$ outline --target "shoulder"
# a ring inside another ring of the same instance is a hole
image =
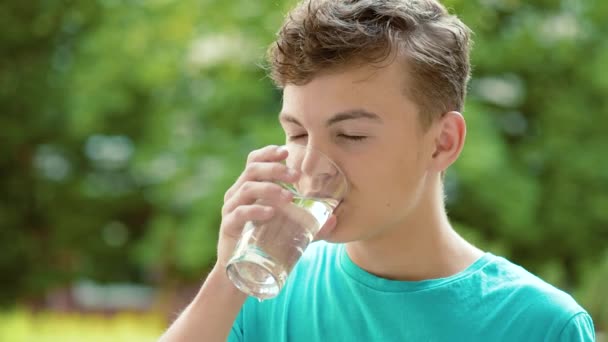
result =
[[[492,256],[492,260],[484,269],[488,295],[496,297],[496,303],[510,320],[513,326],[529,326],[528,332],[536,329],[540,334],[547,334],[556,338],[561,335],[579,333],[584,335],[593,330],[593,324],[588,314],[575,300],[572,296],[539,278],[522,267],[502,257]],[[574,341],[587,341],[587,339],[575,339]]]
[[[527,303],[530,308],[537,308],[549,311],[563,312],[571,314],[575,314],[585,310],[568,294],[543,280],[520,266],[502,257],[494,256],[487,271],[492,278],[492,286],[495,291],[504,291]]]

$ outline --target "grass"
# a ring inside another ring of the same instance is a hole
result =
[[[83,315],[70,313],[70,314],[50,312],[32,314],[26,311],[17,310],[8,312],[0,312],[0,341],[13,342],[79,342],[83,341],[92,342],[133,342],[156,341],[167,325],[160,315],[150,314],[143,314],[121,313],[108,317],[92,314]]]

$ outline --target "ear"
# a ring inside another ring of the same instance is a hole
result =
[[[454,163],[460,154],[464,145],[466,134],[466,124],[464,118],[460,112],[452,111],[443,114],[441,118],[435,123],[434,134],[433,150],[431,165],[432,170],[438,173],[444,171],[453,163]]]

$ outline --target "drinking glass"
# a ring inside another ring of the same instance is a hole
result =
[[[348,188],[345,176],[336,164],[320,151],[303,145],[289,144],[284,147],[288,150],[288,156],[284,163],[289,167],[300,171],[300,178],[294,183],[276,182],[294,194],[293,202],[282,205],[263,203],[274,207],[275,213],[271,219],[263,222],[246,222],[241,237],[227,266],[227,274],[236,287],[243,292],[260,300],[275,297],[283,287],[290,272],[314,237],[344,197]]]

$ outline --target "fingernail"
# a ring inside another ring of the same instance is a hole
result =
[[[282,145],[284,146],[279,146],[277,149],[277,153],[280,153],[278,154],[288,151],[286,146]]]
[[[288,176],[293,179],[294,177],[295,179],[298,175],[298,171],[294,169],[290,168],[288,168],[287,171]]]
[[[286,190],[282,190],[281,195],[286,199],[291,200],[293,196],[293,195],[290,191]]]

